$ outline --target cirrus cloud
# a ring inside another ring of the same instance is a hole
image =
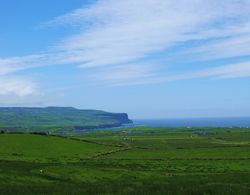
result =
[[[58,17],[46,24],[49,25],[65,25],[69,28],[73,27],[78,29],[78,33],[66,38],[59,43],[56,43],[51,49],[38,54],[32,54],[28,56],[24,56],[5,58],[0,58],[0,75],[4,75],[14,73],[21,70],[45,66],[67,64],[87,69],[91,69],[91,73],[84,77],[91,82],[94,80],[113,84],[115,82],[122,84],[165,82],[169,80],[175,80],[184,78],[189,79],[211,76],[222,78],[244,77],[249,75],[248,61],[239,65],[238,63],[209,68],[207,67],[192,70],[189,72],[181,72],[176,75],[171,75],[167,72],[163,74],[160,67],[165,65],[163,61],[161,64],[148,64],[148,60],[152,58],[163,58],[168,55],[176,55],[179,63],[186,63],[180,57],[184,59],[192,57],[193,61],[199,62],[201,60],[226,59],[232,57],[250,56],[249,43],[250,45],[250,0],[232,0],[222,1],[212,0],[208,1],[200,0],[131,0],[124,1],[120,0],[98,0],[87,6]],[[238,74],[228,71],[225,69],[234,70]],[[19,87],[15,87],[17,95]],[[165,66],[172,66],[170,63]]]

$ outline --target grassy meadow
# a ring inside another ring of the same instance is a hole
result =
[[[86,134],[69,133],[63,136],[59,135],[45,135],[5,133],[0,134],[0,194],[242,194],[250,194],[250,129],[196,128],[191,129],[185,128],[158,128],[134,127],[125,129],[98,131],[93,131]]]

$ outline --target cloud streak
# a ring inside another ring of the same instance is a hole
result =
[[[112,68],[104,68],[97,72],[88,72],[86,77],[94,82],[105,84],[109,83],[114,86],[130,85],[153,84],[168,82],[187,80],[193,79],[204,78],[208,78],[213,80],[230,79],[242,78],[246,77],[250,77],[250,61],[246,62],[234,64],[229,64],[212,68],[209,68],[201,70],[195,70],[187,72],[170,75],[172,74],[166,75],[160,75],[155,72],[152,66],[147,64],[139,65],[126,66],[122,67],[123,66]],[[140,67],[143,66],[144,68]]]
[[[250,22],[250,0],[234,0],[222,1],[212,0],[208,1],[200,0],[131,0],[124,1],[120,0],[99,0],[92,4],[62,16],[58,17],[46,24],[49,25],[65,25],[69,28],[72,26],[78,28],[78,33],[71,36],[54,45],[51,49],[42,53],[25,56],[6,58],[0,58],[0,75],[5,75],[27,69],[45,66],[67,64],[87,69],[91,69],[90,74],[85,77],[91,83],[93,80],[107,83],[130,84],[162,82],[173,80],[190,79],[204,77],[211,77],[223,79],[249,76],[249,62],[232,64],[213,68],[202,69],[170,76],[167,72],[163,76],[161,70],[162,64],[148,64],[149,58],[160,58],[173,52],[176,56],[185,56],[194,60],[192,61],[219,59],[225,59],[231,57],[240,57],[250,55]],[[185,63],[183,59],[178,59],[180,63]]]
[[[233,64],[232,64],[221,66],[217,66],[219,67],[205,69],[203,70],[195,71],[188,73],[179,74],[172,76],[171,76],[164,78],[159,79],[158,82],[169,81],[183,80],[201,78],[206,77],[214,79],[228,79],[245,77],[249,77],[250,75],[250,61],[248,62]]]

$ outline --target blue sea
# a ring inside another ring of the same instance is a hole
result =
[[[231,117],[229,118],[188,118],[168,119],[137,119],[133,120],[135,126],[146,126],[157,127],[155,126],[162,127],[184,127],[182,126],[189,127],[201,127],[199,126],[208,127],[245,127],[250,128],[250,117]]]

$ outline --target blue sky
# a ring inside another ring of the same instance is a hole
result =
[[[156,118],[201,117],[250,116],[250,0],[139,0],[55,0],[51,1],[45,0],[36,1],[32,0],[9,0],[0,2],[0,106],[73,106],[78,108],[99,109],[115,112],[127,112],[131,118]]]

